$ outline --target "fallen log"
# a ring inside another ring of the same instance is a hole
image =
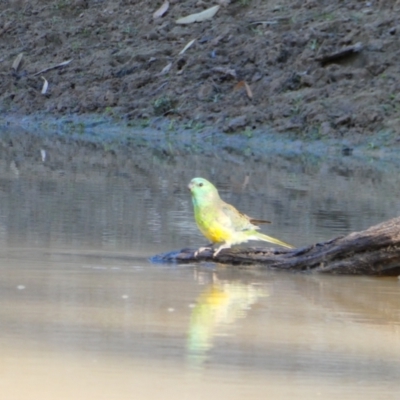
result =
[[[329,241],[298,249],[288,250],[268,248],[234,248],[223,250],[214,258],[211,250],[206,250],[195,257],[194,253],[198,249],[184,249],[158,255],[152,258],[152,262],[173,263],[190,263],[204,261],[236,265],[242,268],[263,268],[292,271],[308,271],[337,274],[369,275],[380,276],[395,276],[400,275],[400,216],[372,227],[366,230],[335,238]]]

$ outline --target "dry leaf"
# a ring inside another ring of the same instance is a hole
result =
[[[251,99],[253,98],[253,94],[251,89],[249,85],[248,85],[246,81],[240,81],[235,85],[234,90],[237,90],[243,87],[245,88],[247,96]]]
[[[156,19],[161,17],[168,11],[169,7],[169,1],[167,0],[165,0],[163,4],[162,4],[160,8],[153,13],[153,19]]]
[[[192,14],[188,16],[181,18],[176,21],[177,24],[191,24],[191,23],[204,21],[210,19],[216,14],[220,7],[221,6],[217,5],[203,11],[199,13]]]
[[[48,89],[48,85],[49,85],[47,80],[42,76],[41,77],[43,80],[44,81],[43,86],[41,92],[42,94],[46,94],[46,93]]]
[[[184,48],[183,48],[179,54],[180,55],[181,55],[188,49],[192,46],[196,39],[191,40]]]
[[[242,190],[246,189],[247,185],[248,186],[250,178],[249,175],[246,175],[244,181],[242,185]]]
[[[46,158],[46,151],[43,149],[40,150],[40,151],[42,162],[45,162]]]
[[[20,53],[15,59],[12,65],[12,69],[16,72],[17,72],[21,64],[22,56],[23,58],[23,53]]]
[[[162,70],[159,75],[163,75],[167,74],[170,70],[172,66],[172,62],[171,62],[165,66]]]
[[[239,81],[234,87],[234,89],[235,91],[243,87],[244,87],[244,81]]]
[[[244,81],[244,85],[246,90],[247,96],[251,99],[253,98],[253,94],[251,89],[249,85],[248,86],[247,82]]]
[[[19,175],[20,173],[20,172],[15,161],[13,159],[10,164],[10,169],[15,175]]]

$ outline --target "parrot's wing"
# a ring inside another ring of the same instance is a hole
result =
[[[260,228],[252,223],[254,221],[250,217],[240,212],[233,206],[222,201],[221,206],[221,212],[218,218],[218,222],[222,224],[228,228],[234,229],[236,231],[255,230],[260,229]]]

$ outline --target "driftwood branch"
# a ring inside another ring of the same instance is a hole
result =
[[[234,248],[222,251],[214,259],[211,251],[204,251],[195,258],[194,253],[196,249],[186,249],[159,255],[153,258],[153,262],[170,262],[183,263],[204,261],[238,265],[242,268],[266,268],[293,271],[311,271],[338,274],[372,275],[379,276],[393,276],[400,275],[400,217],[380,224],[363,231],[352,233],[343,237],[338,237],[327,242],[315,244],[304,248],[291,250],[280,250],[268,248]]]

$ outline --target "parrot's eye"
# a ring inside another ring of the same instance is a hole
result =
[[[199,183],[198,186],[201,187],[203,186],[203,183]]]

